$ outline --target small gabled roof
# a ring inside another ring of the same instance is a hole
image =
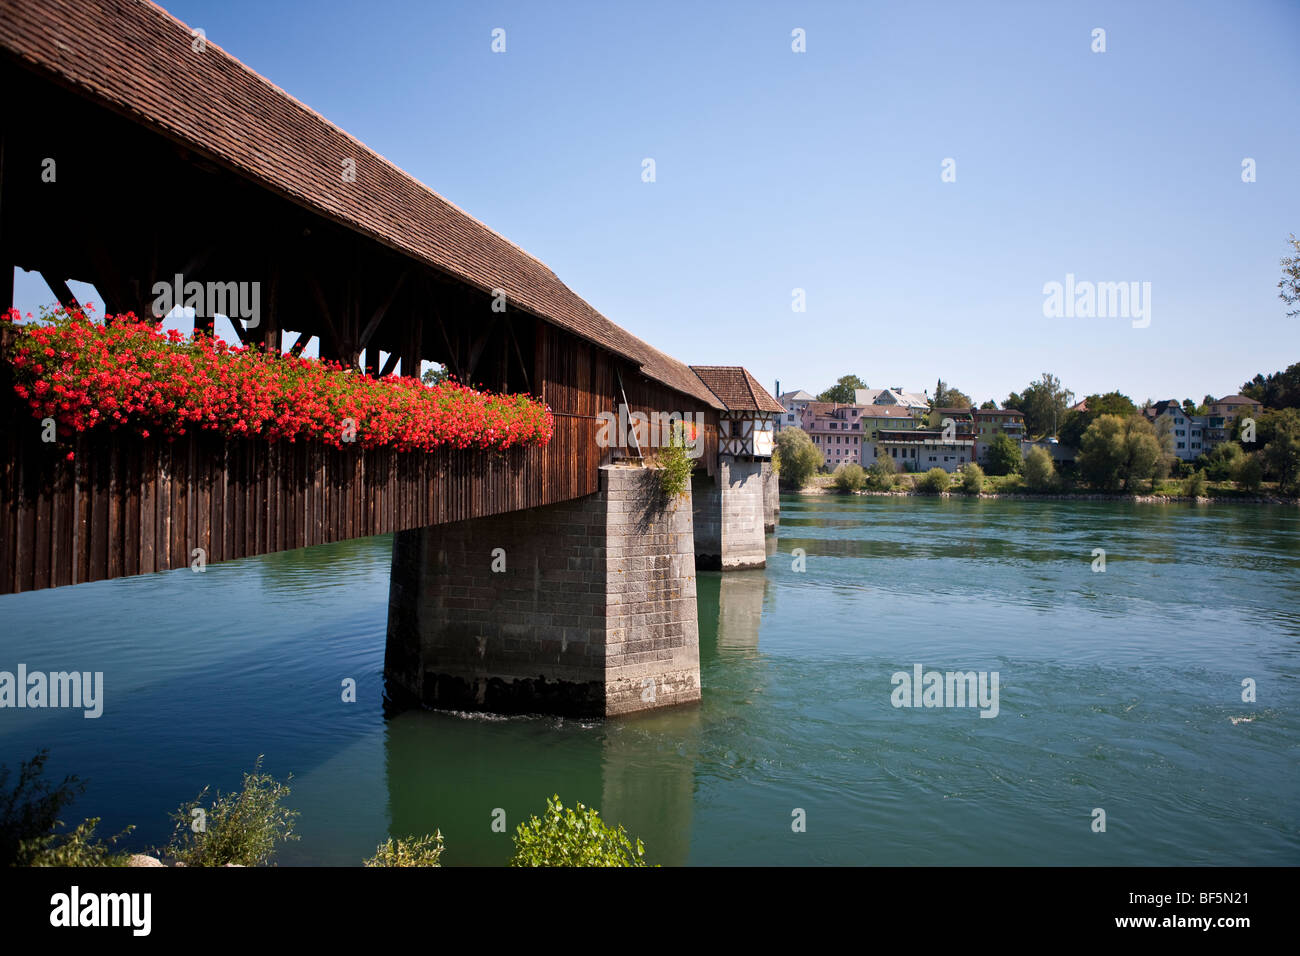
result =
[[[768,413],[783,413],[786,409],[762,387],[745,368],[737,366],[690,366],[692,370],[727,411],[758,411]]]
[[[783,393],[779,398],[779,402],[796,401],[812,402],[816,400],[815,396],[801,389],[791,392]]]
[[[1222,404],[1233,405],[1257,405],[1262,404],[1258,401],[1239,394],[1235,394],[1217,400],[1210,404],[1218,405]]]

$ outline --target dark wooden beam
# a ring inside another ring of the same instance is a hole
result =
[[[400,352],[394,351],[387,358],[382,369],[377,377],[382,378],[392,373],[394,368],[401,357]]]
[[[525,391],[531,392],[531,382],[527,364],[524,359],[516,336],[513,322],[507,322],[507,333],[511,343],[514,347],[514,351],[524,378]]]
[[[42,278],[61,304],[66,308],[80,308],[78,304],[66,282],[45,271],[41,271]]]
[[[400,291],[406,279],[407,271],[402,271],[398,276],[396,282],[391,285],[383,301],[375,310],[361,333],[359,343],[362,348],[366,348],[369,344],[371,339]]]

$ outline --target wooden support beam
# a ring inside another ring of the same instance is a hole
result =
[[[42,278],[61,304],[66,308],[80,308],[78,304],[66,282],[46,271],[41,271]]]
[[[392,373],[394,368],[401,357],[399,352],[394,351],[390,353],[382,369],[377,377],[382,378]]]
[[[439,329],[447,349],[448,361],[444,364],[450,367],[453,376],[458,380],[463,380],[456,350],[452,345],[447,332],[441,311],[435,307],[432,310]]]
[[[472,378],[485,348],[500,319],[499,313],[493,313],[493,317],[487,328],[474,341],[471,347],[467,371],[468,375]]]
[[[360,335],[359,343],[362,348],[367,348],[371,339],[400,291],[406,280],[407,273],[404,269],[398,276],[397,280],[389,289],[383,301],[374,311]]]
[[[516,336],[513,322],[507,322],[507,333],[511,343],[514,347],[514,351],[524,378],[525,391],[531,392],[531,384],[528,366],[524,359]]]
[[[308,272],[308,285],[319,310],[322,319],[328,331],[328,345],[325,336],[321,337],[322,341],[321,358],[342,358],[342,350],[338,331],[331,317],[331,310],[327,299],[317,277],[314,273]],[[326,354],[327,349],[335,353],[331,356]]]

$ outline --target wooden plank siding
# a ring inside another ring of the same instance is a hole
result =
[[[187,435],[174,440],[117,435],[110,444],[98,435],[79,435],[72,446],[76,460],[66,461],[67,448],[39,441],[39,422],[12,408],[4,429],[5,464],[0,511],[0,593],[11,593],[190,566],[193,548],[205,548],[208,563],[418,527],[438,521],[454,521],[547,504],[599,490],[595,467],[573,468],[571,457],[591,463],[596,459],[574,452],[595,448],[595,419],[557,415],[554,440],[544,449],[528,448],[501,453],[470,450],[399,453],[387,449],[345,450],[291,443],[223,442],[206,435]],[[255,520],[270,532],[249,532]]]

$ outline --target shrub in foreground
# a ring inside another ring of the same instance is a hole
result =
[[[378,846],[374,855],[362,864],[367,867],[440,867],[440,858],[444,850],[444,840],[439,830],[432,835],[401,838],[395,840],[391,837],[383,844]]]
[[[547,799],[546,810],[541,818],[534,816],[519,825],[514,836],[515,853],[509,865],[517,867],[645,867],[644,846],[640,840],[631,841],[622,826],[611,828],[599,816],[598,812],[579,803],[573,808],[565,808],[557,795]]]
[[[57,785],[53,785],[43,777],[48,751],[41,750],[31,760],[20,763],[17,776],[12,787],[8,786],[11,772],[7,766],[0,765],[0,866],[111,866],[124,864],[128,854],[113,852],[110,846],[133,828],[103,842],[93,835],[99,818],[89,818],[67,832],[61,832],[60,814],[86,787],[76,776],[67,776]]]
[[[203,808],[203,801],[210,788],[205,787],[195,799],[183,805],[172,816],[176,826],[166,852],[188,866],[261,865],[267,862],[280,842],[297,839],[292,829],[299,814],[282,806],[281,801],[291,793],[288,784],[291,774],[283,784],[261,770],[263,756],[259,755],[252,773],[244,773],[243,788],[238,793],[222,795],[219,791],[210,808]]]

